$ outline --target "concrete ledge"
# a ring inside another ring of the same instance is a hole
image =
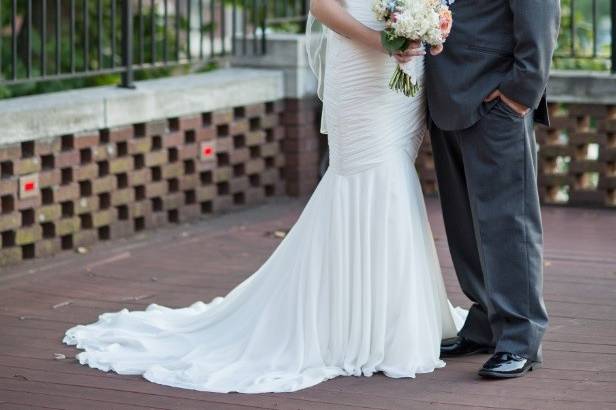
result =
[[[232,59],[232,66],[243,67],[266,68],[281,70],[284,74],[284,87],[285,97],[292,98],[304,98],[316,94],[316,80],[309,67],[305,50],[305,34],[269,33],[266,41],[267,55],[253,55],[249,54]],[[616,104],[616,76],[609,73],[588,71],[558,70],[553,70],[551,74],[548,89],[549,101],[567,103],[598,104]],[[241,48],[242,44],[239,40],[236,46]]]
[[[202,112],[207,112],[231,107],[248,105],[260,102],[280,100],[284,97],[283,72],[275,70],[231,68],[207,73],[137,82],[137,89],[130,90],[107,86],[18,98],[0,101],[0,145],[87,131],[113,127]]]
[[[616,104],[616,76],[610,73],[586,71],[552,70],[548,87],[548,99],[553,102],[570,103],[595,104]]]
[[[301,98],[316,95],[317,81],[309,66],[307,59],[305,42],[306,36],[302,34],[276,33],[269,33],[266,40],[267,55],[257,55],[251,54],[249,49],[247,54],[235,57],[231,61],[232,66],[241,67],[265,68],[281,70],[284,74],[284,87],[285,97],[290,98]],[[242,48],[242,41],[238,39],[235,47]]]

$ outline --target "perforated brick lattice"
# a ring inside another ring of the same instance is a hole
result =
[[[539,145],[538,172],[541,199],[544,204],[548,204],[601,207],[616,207],[616,106],[578,104],[563,104],[551,103],[550,107],[551,117],[551,127],[536,126],[536,137]],[[424,193],[433,194],[438,192],[430,139],[426,138],[416,162]]]
[[[136,232],[170,223],[180,223],[200,216],[258,202],[267,197],[286,193],[295,196],[310,195],[318,180],[319,164],[326,146],[326,138],[318,134],[320,107],[314,99],[287,99],[283,101],[270,102],[177,118],[172,118],[76,135],[64,135],[48,140],[29,141],[0,147],[0,266],[25,259],[54,254],[63,249],[71,249],[103,240],[131,235]],[[552,123],[551,128],[537,127],[540,193],[543,203],[552,204],[616,207],[616,106],[550,104]],[[430,140],[427,136],[416,162],[424,193],[435,194],[437,188]]]
[[[550,108],[552,123],[550,128],[538,127],[535,133],[540,146],[539,157],[539,177],[542,201],[548,204],[563,204],[605,207],[616,207],[616,106],[564,104],[550,104]]]
[[[102,240],[127,236],[144,229],[191,220],[201,215],[259,202],[266,197],[284,194],[284,157],[281,146],[285,131],[281,123],[284,102],[271,102],[178,118],[172,118],[113,129],[104,129],[89,133],[59,136],[50,140],[38,140],[0,147],[0,265],[51,254]]]

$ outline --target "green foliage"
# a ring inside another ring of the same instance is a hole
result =
[[[284,22],[286,23],[281,23],[268,25],[268,28],[275,32],[290,33],[295,34],[299,34],[303,33],[305,29],[304,25],[299,23],[293,22]]]
[[[267,4],[267,11],[268,29],[275,32],[283,32],[297,34],[303,33],[305,30],[305,13],[307,12],[308,2],[305,0],[270,0],[267,2],[263,2]],[[273,19],[281,19],[287,18],[289,20],[275,23],[271,23]]]
[[[560,69],[581,69],[603,71],[610,70],[610,49],[611,39],[610,0],[596,0],[594,14],[597,23],[593,26],[593,0],[561,0],[562,15],[560,35],[553,67]],[[99,13],[98,1],[77,1],[75,3],[75,37],[73,65],[76,72],[121,65],[121,2],[116,2],[115,25],[111,26],[111,0],[102,0],[101,5],[103,25],[103,32],[99,33],[98,22]],[[141,15],[137,9],[133,17],[134,33],[134,63],[161,63],[165,58],[165,52],[170,61],[186,57],[186,38],[180,37],[180,49],[176,49],[175,17],[170,15],[166,28],[161,8],[149,9],[149,2],[143,2],[144,8]],[[221,0],[228,5],[234,5],[245,13],[248,23],[261,21],[267,12],[268,19],[284,17],[291,17],[268,25],[268,30],[281,32],[300,33],[304,32],[303,7],[302,0],[273,0],[253,10],[251,1]],[[69,20],[70,12],[68,0],[61,2],[61,44],[57,44],[55,39],[56,1],[47,1],[47,12],[45,24],[47,34],[45,51],[46,73],[51,76],[57,72],[68,73],[72,70]],[[70,89],[103,85],[119,84],[120,74],[112,73],[77,78],[32,82],[8,86],[0,86],[0,99],[24,95],[44,93]],[[0,75],[13,76],[11,37],[11,14],[12,0],[0,0]],[[18,54],[16,58],[16,78],[26,78],[28,74],[27,35],[27,1],[17,1]],[[30,75],[35,78],[41,75],[42,47],[40,2],[34,1],[33,25],[30,41],[32,46]],[[215,69],[216,62],[207,62],[198,67],[187,65],[170,68],[161,67],[135,70],[136,80],[181,74],[193,71],[201,72]],[[404,47],[400,39],[391,38],[384,34],[382,40],[385,47],[392,53]],[[188,21],[181,16],[179,23],[182,36],[187,31]],[[89,23],[86,34],[83,22],[84,4],[86,4]],[[203,32],[210,32],[216,29],[213,23],[204,25]],[[89,38],[89,51],[86,56],[83,51],[85,38]],[[143,22],[143,45],[140,40],[139,24]],[[59,64],[56,63],[56,52],[60,55]]]
[[[381,43],[386,51],[387,51],[391,54],[395,53],[399,51],[403,51],[407,48],[409,43],[408,39],[401,37],[396,36],[392,31],[384,30],[381,34]]]
[[[585,0],[561,0],[561,8],[562,12],[561,25],[557,48],[553,66],[559,69],[578,69],[600,71],[606,71],[610,69],[611,26],[610,15],[610,0]],[[295,0],[273,0],[270,9],[270,18],[297,13],[299,3]],[[304,29],[302,24],[290,22],[289,23],[269,24],[268,28],[274,31],[278,31],[294,33],[301,33]],[[393,42],[383,35],[382,43],[390,52],[397,51],[399,44]],[[596,26],[593,26],[593,3],[595,8],[594,13],[596,17]],[[596,37],[596,51],[593,41]]]
[[[579,69],[601,71],[610,70],[611,25],[610,16],[610,0],[596,0],[596,4],[591,0],[561,0],[561,24],[557,48],[553,67],[560,69]],[[595,7],[596,25],[593,25],[593,3]]]
[[[59,73],[70,73],[74,67],[77,73],[122,66],[121,51],[122,28],[120,2],[116,2],[115,17],[112,24],[112,0],[101,0],[100,14],[97,1],[75,1],[75,25],[74,48],[70,43],[70,2],[62,1],[59,51],[56,39],[56,1],[47,1],[48,8],[44,22],[46,29],[45,54],[42,53],[42,29],[40,2],[33,2],[33,21],[30,41],[32,46],[30,55],[31,67],[30,75],[34,78],[41,76],[43,55],[47,65],[45,72],[49,75]],[[169,16],[167,28],[164,23],[164,17],[158,8],[151,9],[145,1],[143,11],[134,10],[133,21],[133,63],[160,64],[165,60],[165,55],[171,61],[184,59],[188,52],[185,38],[179,38],[180,49],[176,49],[175,16]],[[77,78],[22,83],[14,85],[0,85],[0,98],[5,98],[94,86],[118,84],[120,80],[120,73],[108,73]],[[12,78],[14,74],[12,64],[11,29],[12,0],[0,0],[1,17],[0,22],[0,55],[1,59],[0,74]],[[27,2],[19,1],[16,12],[18,50],[16,60],[16,76],[19,80],[28,77],[27,31]],[[161,77],[189,72],[191,68],[187,66],[179,66],[175,68],[165,68],[135,69],[135,80]],[[178,22],[181,36],[186,34],[188,27],[188,20],[182,16]],[[86,4],[88,20],[87,33],[84,23],[84,4]],[[204,26],[204,31],[208,32],[214,29],[213,25]],[[140,41],[139,27],[143,27],[143,42]],[[88,41],[88,54],[84,50],[86,37]],[[102,33],[99,29],[99,15],[102,22]],[[75,50],[71,64],[71,49]],[[57,65],[57,50],[60,57]],[[154,21],[154,29],[150,23]]]

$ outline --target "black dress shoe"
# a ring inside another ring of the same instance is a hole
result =
[[[456,337],[453,341],[449,343],[445,343],[441,344],[441,352],[440,356],[441,358],[469,356],[470,355],[482,353],[491,353],[491,349],[489,346],[481,345],[463,337]]]
[[[531,360],[517,354],[504,352],[500,352],[493,355],[483,366],[479,371],[479,375],[486,378],[513,378],[520,377],[536,368],[540,367],[540,363]]]

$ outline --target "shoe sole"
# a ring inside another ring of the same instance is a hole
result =
[[[478,354],[490,354],[494,353],[494,350],[490,348],[482,348],[473,351],[462,354],[450,354],[452,355],[445,354],[441,354],[440,358],[451,358],[462,357],[466,357]]]
[[[488,379],[506,379],[517,378],[521,377],[525,375],[529,372],[541,367],[541,363],[535,362],[530,365],[527,369],[520,373],[511,373],[511,374],[495,372],[490,371],[481,369],[478,373],[481,377]]]

